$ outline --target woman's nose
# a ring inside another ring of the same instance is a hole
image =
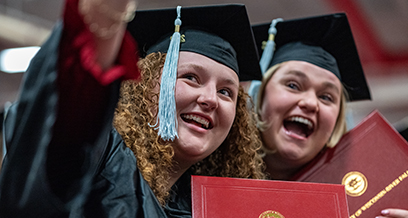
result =
[[[200,89],[199,97],[198,95],[197,101],[201,106],[207,109],[213,110],[217,108],[218,106],[218,102],[217,91],[215,87],[208,86],[201,90]]]
[[[319,111],[319,101],[317,96],[313,93],[305,93],[299,101],[298,104],[300,108],[308,111],[309,112],[313,112],[315,113]]]

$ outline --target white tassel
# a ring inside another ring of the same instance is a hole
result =
[[[159,108],[156,123],[155,125],[158,130],[158,135],[164,140],[169,140],[173,141],[176,137],[178,138],[177,128],[178,128],[176,107],[175,98],[175,85],[177,77],[177,66],[179,57],[180,41],[180,30],[181,22],[180,18],[181,10],[181,6],[177,6],[177,18],[175,21],[175,31],[172,36],[170,44],[167,52],[166,59],[164,64],[162,76],[161,80],[159,102]],[[158,123],[160,125],[157,127]]]

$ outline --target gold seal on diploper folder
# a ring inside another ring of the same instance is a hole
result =
[[[353,197],[361,196],[367,190],[368,184],[366,177],[361,173],[356,171],[353,171],[348,173],[344,176],[342,180],[342,184],[345,185],[346,194]]]
[[[264,212],[258,217],[261,218],[286,218],[283,215],[278,212],[270,210]]]

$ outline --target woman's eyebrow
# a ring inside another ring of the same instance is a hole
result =
[[[179,69],[190,68],[192,68],[197,71],[205,73],[206,71],[206,69],[202,66],[198,64],[192,63],[188,63],[186,64],[181,65],[180,64]],[[230,85],[235,85],[233,86],[239,87],[239,84],[234,80],[227,77],[223,77],[221,78],[223,82]],[[221,72],[220,74],[222,74]]]
[[[298,70],[292,70],[288,71],[286,75],[293,75],[298,77],[303,80],[309,80],[309,79],[306,74],[306,73],[303,72]]]
[[[294,75],[298,77],[303,80],[310,80],[309,76],[308,78],[305,72],[300,71],[296,70],[292,70],[287,73],[287,74],[292,75]],[[334,83],[327,81],[328,82],[324,82],[323,85],[325,88],[332,89],[338,93],[339,95],[341,91]]]
[[[189,68],[193,68],[195,70],[199,71],[203,71],[204,69],[204,67],[198,64],[192,63],[184,63],[186,64],[182,64],[177,67],[180,69]]]
[[[334,83],[330,82],[324,82],[323,85],[325,88],[334,90],[336,93],[340,94],[341,92],[340,90]]]

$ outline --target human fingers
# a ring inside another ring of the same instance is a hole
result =
[[[391,218],[408,218],[408,210],[402,209],[398,209],[391,208],[383,210],[382,209],[381,214],[382,216],[375,217],[378,218],[386,217]]]

